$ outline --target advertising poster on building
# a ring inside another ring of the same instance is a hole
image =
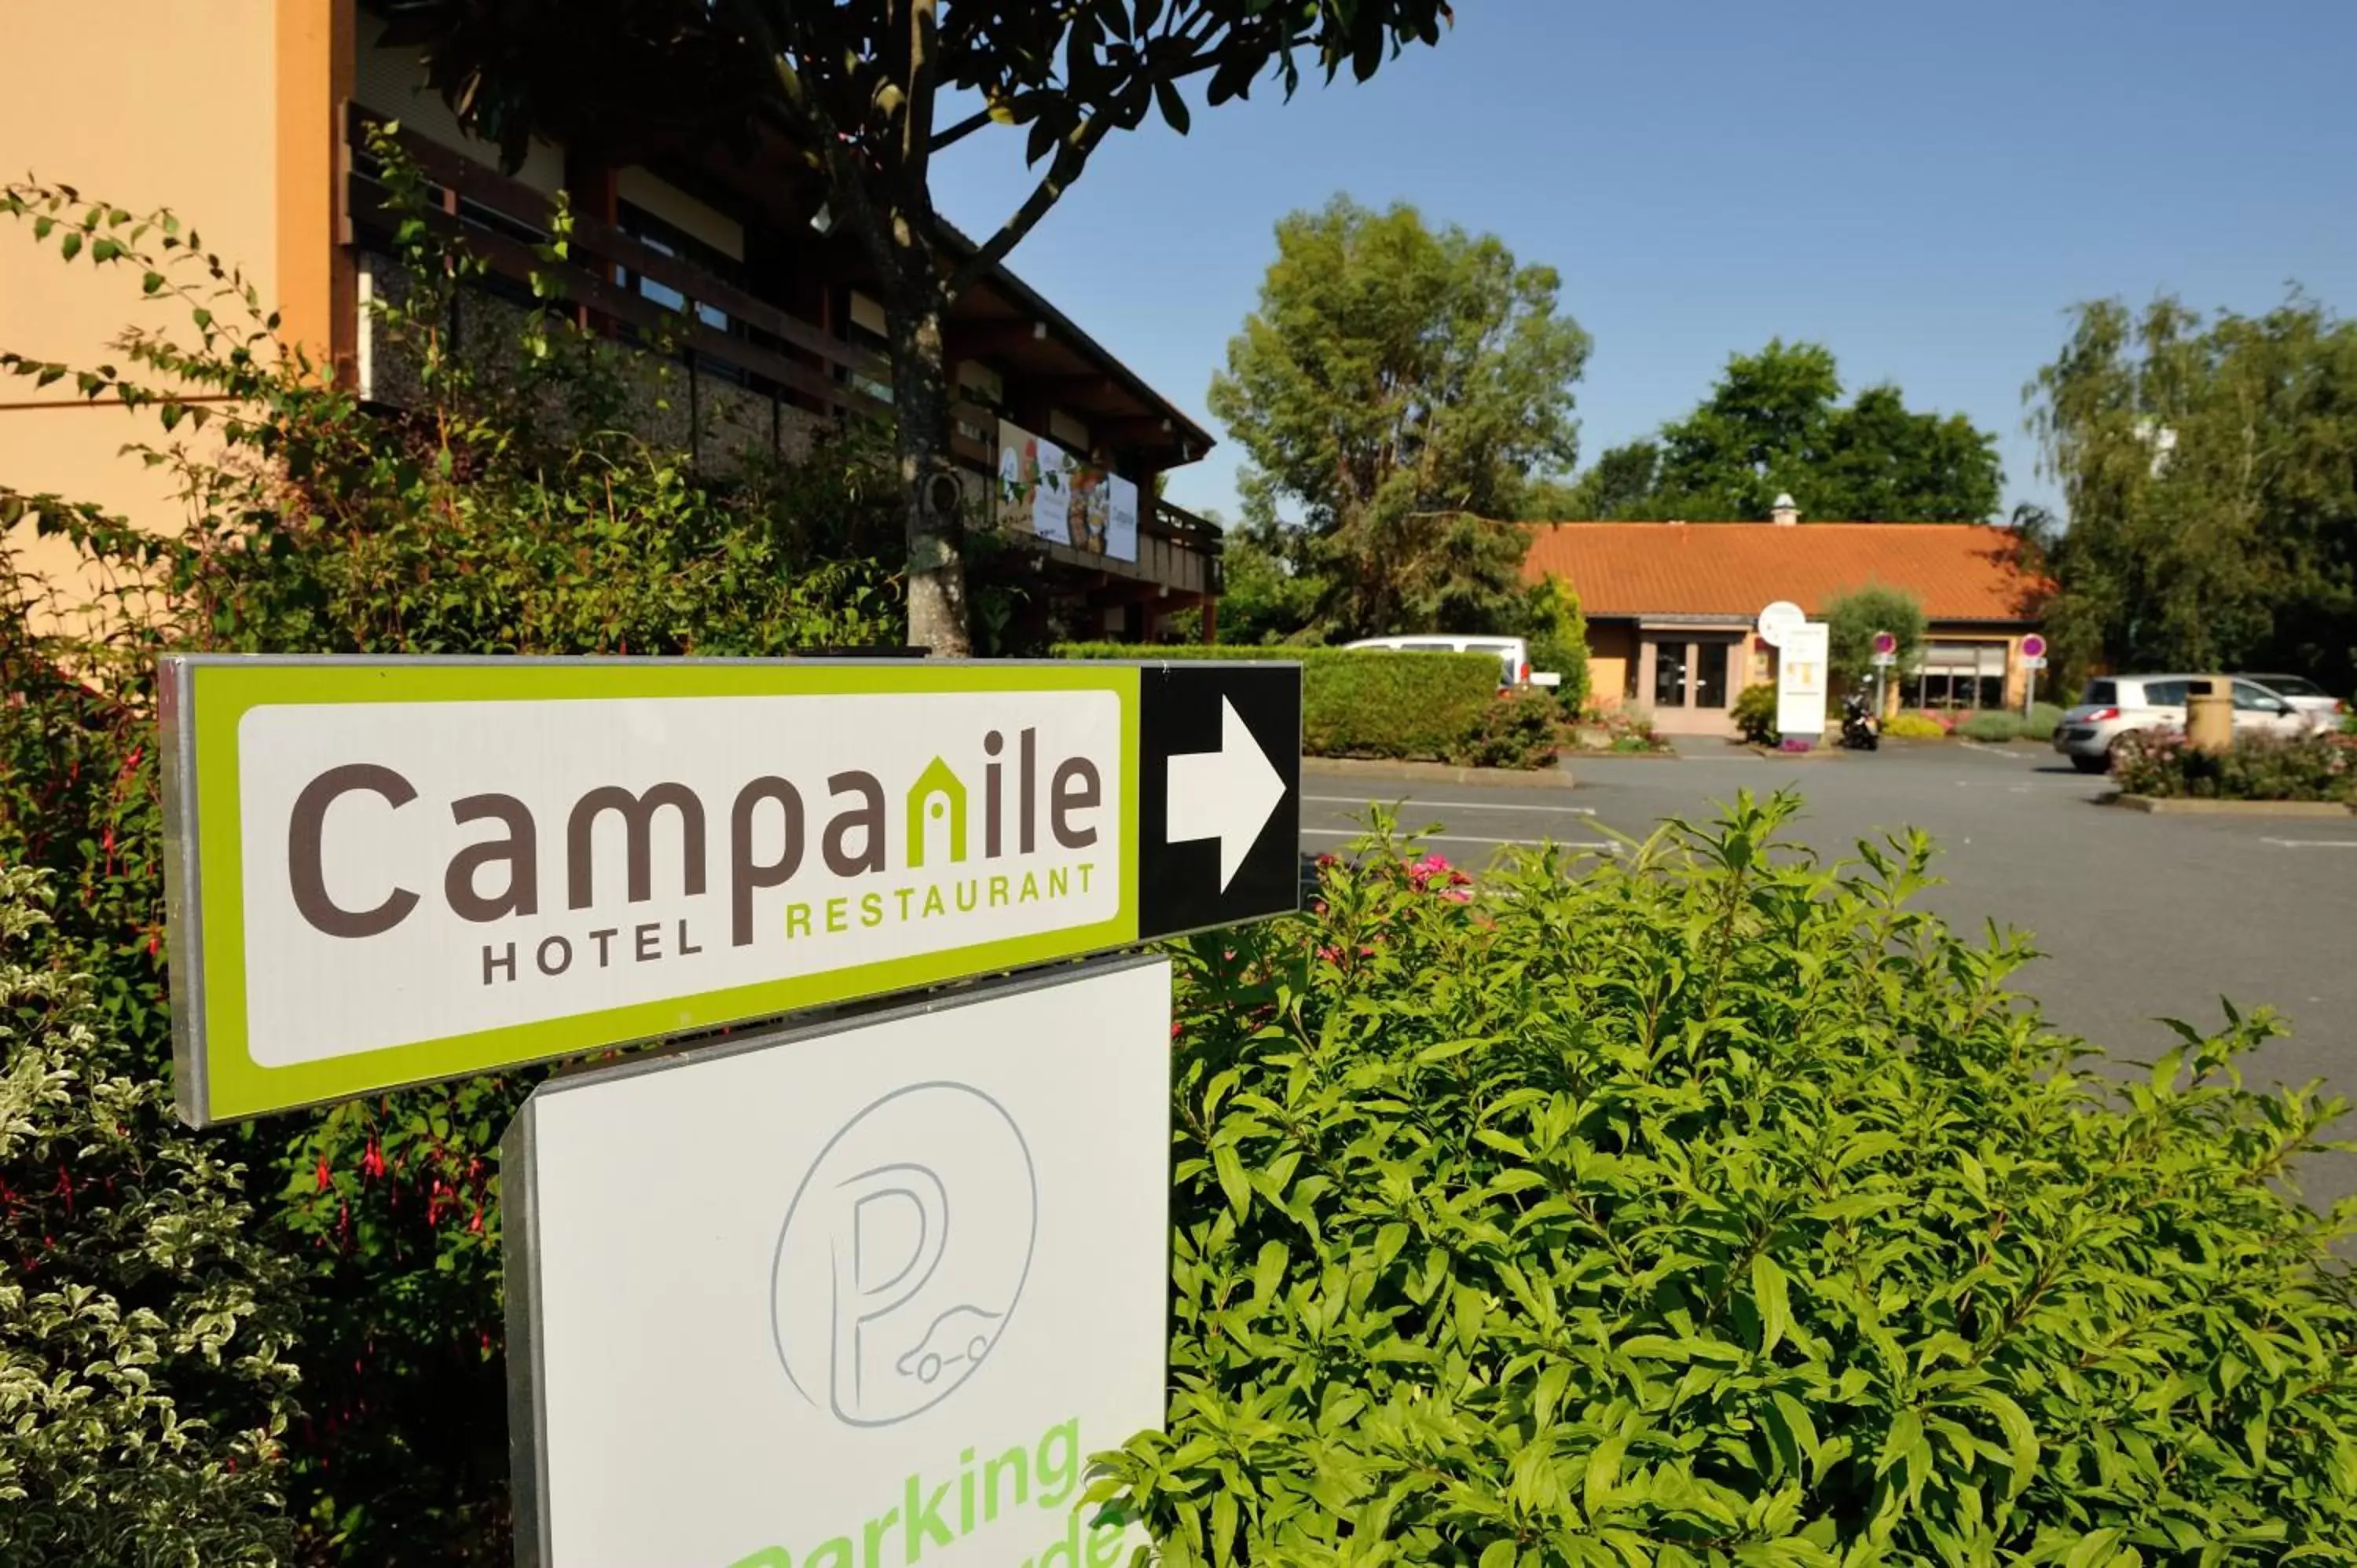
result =
[[[999,521],[1001,528],[1126,562],[1135,562],[1138,552],[1138,491],[1135,482],[1085,464],[1058,444],[1004,420],[999,424]]]
[[[534,1093],[503,1145],[511,1377],[516,1380],[519,1532],[532,1561],[571,1568],[795,1568],[928,1563],[1111,1568],[1146,1542],[1140,1527],[1103,1520],[1083,1502],[1088,1458],[1163,1422],[1168,1295],[1169,964],[1128,958],[828,1030],[773,1036],[553,1082]]]

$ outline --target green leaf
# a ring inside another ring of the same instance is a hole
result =
[[[1232,1146],[1221,1144],[1213,1146],[1211,1153],[1217,1180],[1227,1197],[1232,1212],[1240,1220],[1248,1213],[1251,1197],[1251,1188],[1236,1153]]]
[[[1771,1397],[1771,1408],[1781,1418],[1803,1457],[1808,1462],[1813,1477],[1820,1471],[1820,1444],[1813,1420],[1806,1406],[1792,1395],[1780,1392]]]
[[[1761,1355],[1770,1355],[1792,1326],[1785,1272],[1764,1251],[1755,1254],[1750,1270],[1755,1301],[1760,1316],[1762,1335]]]
[[[2117,1529],[2102,1529],[2084,1534],[2063,1558],[2063,1568],[2095,1568],[2099,1564],[2108,1563],[2125,1539],[2124,1532]]]
[[[2018,1498],[2034,1477],[2040,1455],[2040,1445],[2034,1426],[2028,1415],[2011,1397],[1992,1387],[1975,1390],[1971,1397],[1993,1412],[2006,1438],[2009,1455],[2008,1500]]]
[[[1619,1480],[1620,1466],[1628,1445],[1625,1438],[1616,1435],[1599,1444],[1590,1455],[1583,1482],[1582,1507],[1591,1520],[1607,1509]]]
[[[1908,1455],[1922,1440],[1922,1425],[1921,1418],[1915,1411],[1909,1409],[1900,1412],[1896,1417],[1878,1452],[1874,1473],[1878,1477],[1885,1474]]]

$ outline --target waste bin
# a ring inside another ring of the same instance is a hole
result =
[[[2189,743],[2197,749],[2215,754],[2231,750],[2233,740],[2232,682],[2224,677],[2188,682],[2187,709],[2187,733]]]

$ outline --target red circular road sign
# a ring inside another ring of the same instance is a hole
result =
[[[1885,631],[1880,631],[1874,634],[1872,639],[1872,651],[1878,654],[1895,654],[1898,640],[1894,634]]]
[[[2047,651],[2047,642],[2043,637],[2033,633],[2024,637],[2020,643],[2020,653],[2027,658],[2042,658]]]

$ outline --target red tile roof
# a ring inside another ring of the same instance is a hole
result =
[[[1930,620],[2035,623],[2047,584],[2015,562],[2013,535],[1979,524],[1808,522],[1788,526],[1745,523],[1562,522],[1534,524],[1523,575],[1534,582],[1552,571],[1571,584],[1589,617],[1752,616],[1770,601],[1791,600],[1813,616],[1843,593],[1870,585],[1897,587],[1915,596]]]

